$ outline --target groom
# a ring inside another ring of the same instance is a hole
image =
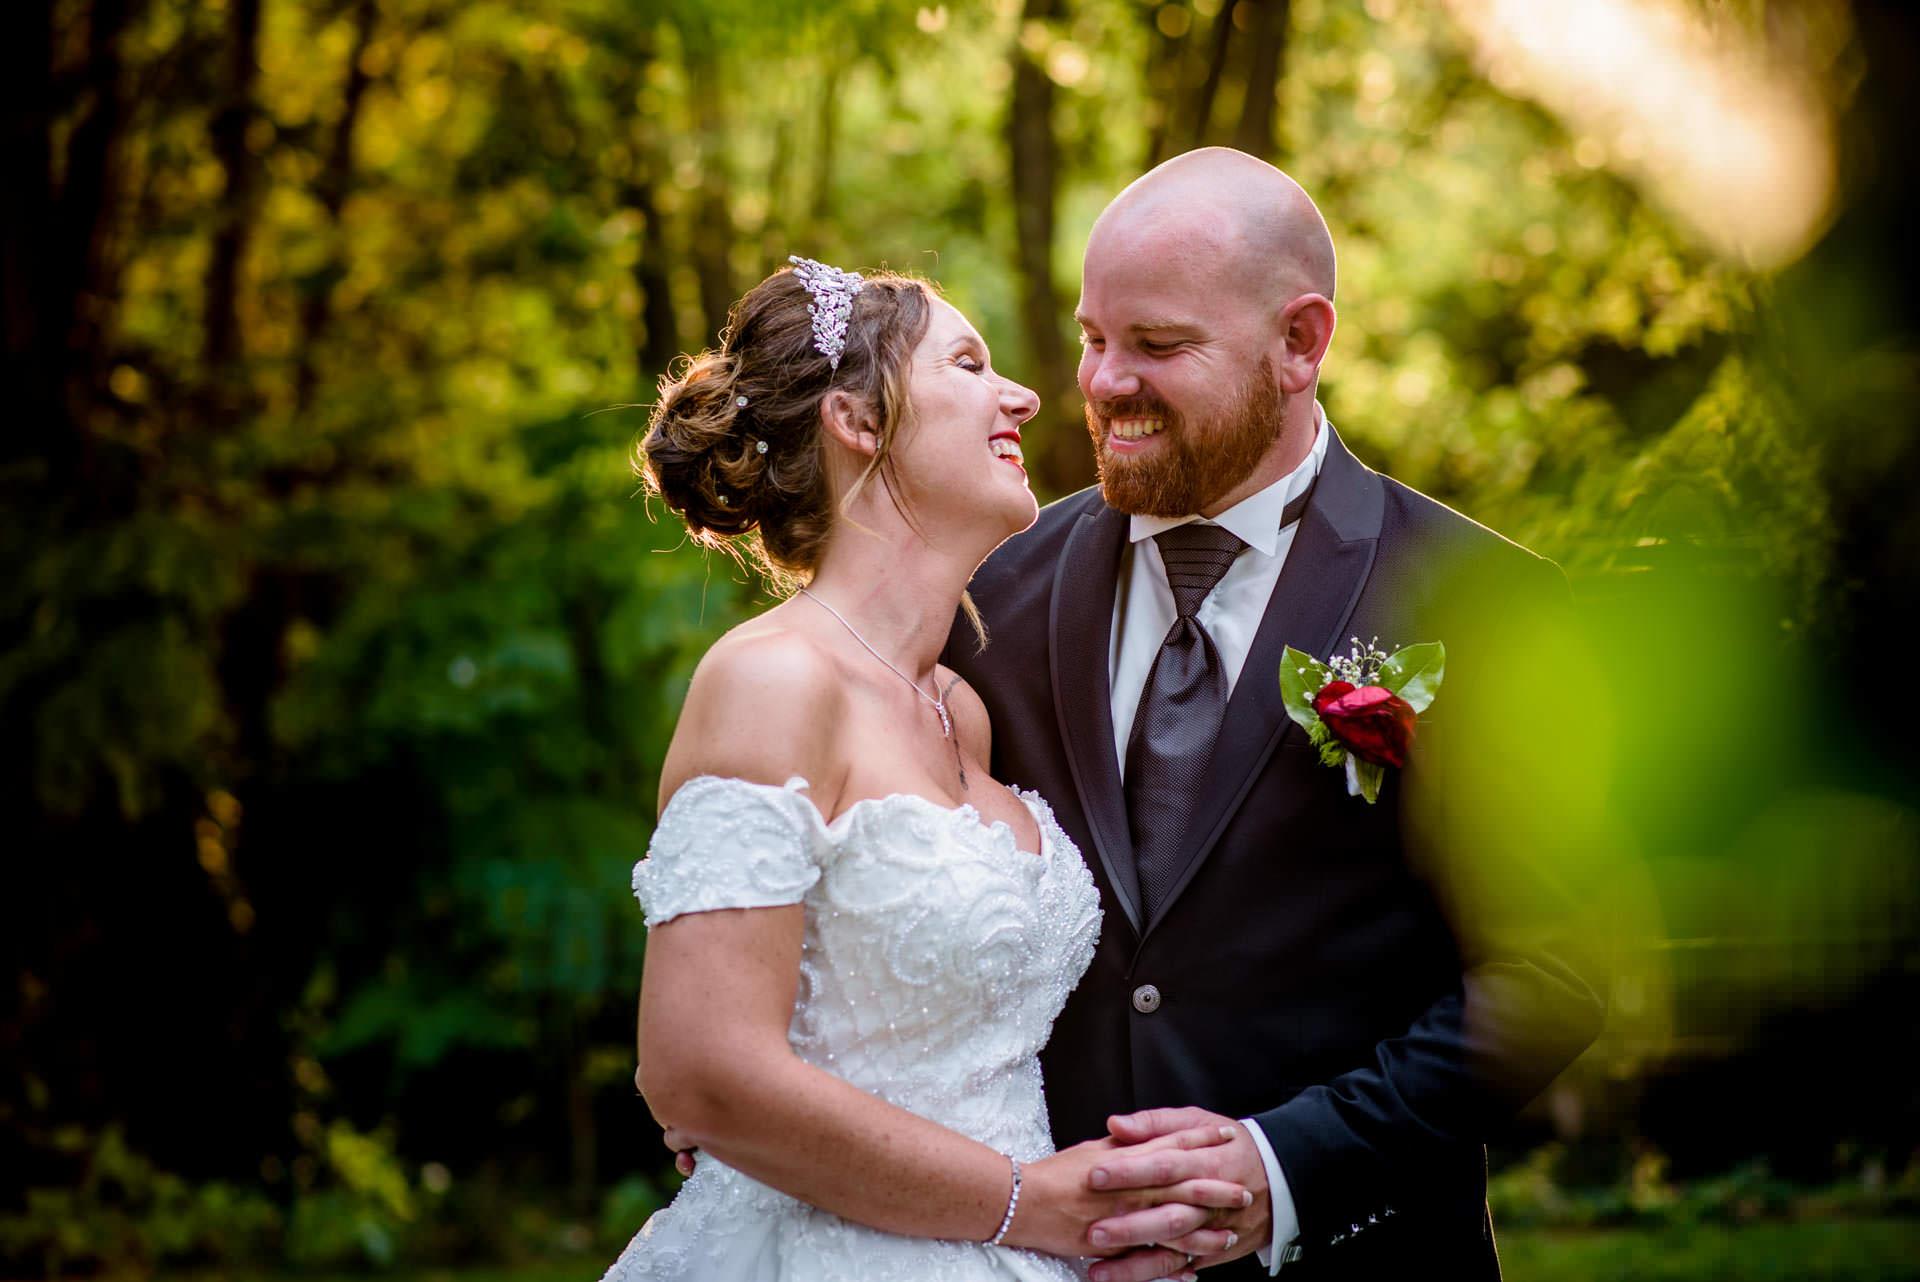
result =
[[[1313,201],[1280,171],[1244,153],[1209,148],[1170,160],[1123,190],[1094,225],[1085,255],[1080,376],[1101,485],[1056,503],[987,561],[970,585],[992,640],[982,651],[963,622],[945,656],[986,701],[993,722],[993,775],[1046,795],[1099,881],[1106,919],[1095,960],[1057,1023],[1043,1060],[1055,1138],[1062,1146],[1109,1133],[1123,1145],[1205,1121],[1236,1125],[1236,1138],[1216,1148],[1110,1156],[1089,1183],[1115,1192],[1115,1216],[1090,1226],[1091,1244],[1143,1248],[1095,1267],[1095,1282],[1136,1282],[1183,1269],[1198,1212],[1176,1205],[1179,1180],[1219,1175],[1255,1191],[1250,1208],[1209,1222],[1238,1238],[1197,1265],[1235,1261],[1221,1277],[1499,1276],[1485,1200],[1484,1136],[1590,1044],[1603,1014],[1549,847],[1475,867],[1474,825],[1422,823],[1446,809],[1455,761],[1470,769],[1475,746],[1459,728],[1499,670],[1497,631],[1474,625],[1565,614],[1567,590],[1557,567],[1359,463],[1316,404],[1318,372],[1334,330],[1335,255]],[[1276,677],[1286,645],[1325,659],[1375,635],[1386,649],[1435,639],[1447,645],[1448,673],[1405,770],[1391,771],[1375,806],[1351,793],[1287,716]],[[1495,893],[1452,892],[1477,874]]]

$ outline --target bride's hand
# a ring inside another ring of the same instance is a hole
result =
[[[690,1138],[670,1125],[663,1130],[663,1143],[675,1153],[674,1163],[677,1171],[684,1177],[690,1177],[695,1171],[697,1148]]]
[[[1113,1157],[1166,1150],[1191,1151],[1229,1143],[1232,1133],[1216,1124],[1170,1132],[1137,1145],[1120,1146],[1111,1139],[1090,1140],[1023,1167],[1023,1192],[1007,1242],[1062,1256],[1113,1256],[1125,1250],[1132,1243],[1095,1241],[1087,1235],[1092,1223],[1110,1217],[1127,1215],[1132,1223],[1149,1217],[1163,1229],[1156,1240],[1209,1241],[1205,1227],[1217,1212],[1239,1211],[1251,1198],[1246,1187],[1228,1180],[1201,1177],[1180,1180],[1156,1188],[1096,1189],[1091,1173]],[[1188,1276],[1183,1252],[1170,1249],[1135,1253],[1113,1264],[1115,1282],[1161,1277]],[[1224,1249],[1225,1232],[1216,1233],[1222,1242],[1213,1249]]]
[[[1259,1149],[1244,1126],[1229,1118],[1195,1108],[1169,1108],[1109,1118],[1111,1137],[1119,1143],[1112,1156],[1089,1173],[1112,1196],[1146,1195],[1142,1209],[1129,1208],[1091,1228],[1092,1241],[1179,1251],[1183,1260],[1198,1258],[1206,1265],[1217,1264],[1265,1246],[1272,1239],[1272,1198]],[[1216,1183],[1226,1181],[1248,1191],[1247,1201],[1209,1216],[1201,1232],[1166,1232],[1165,1209],[1156,1205],[1169,1187],[1182,1187],[1185,1182]],[[1092,1282],[1139,1282],[1154,1275],[1134,1267],[1130,1256],[1096,1268]],[[1196,1129],[1216,1130],[1221,1140],[1201,1148],[1177,1146],[1175,1150],[1155,1152],[1155,1137],[1190,1133]]]

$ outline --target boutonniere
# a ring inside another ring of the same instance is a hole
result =
[[[1335,656],[1326,664],[1287,646],[1278,677],[1289,716],[1304,729],[1326,765],[1345,768],[1350,795],[1362,795],[1370,805],[1376,801],[1388,767],[1402,767],[1415,734],[1417,716],[1432,703],[1444,676],[1445,646],[1437,642],[1415,644],[1388,654],[1355,638],[1349,656]]]

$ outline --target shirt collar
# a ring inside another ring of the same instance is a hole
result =
[[[1290,473],[1211,519],[1266,557],[1276,555],[1283,513],[1287,504],[1310,487],[1324,463],[1330,437],[1323,409],[1316,403],[1316,437],[1307,457]],[[1134,515],[1130,517],[1129,540],[1135,544],[1181,525],[1208,519],[1195,515],[1172,517]]]

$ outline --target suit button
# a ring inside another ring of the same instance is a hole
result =
[[[1132,995],[1132,1003],[1137,1012],[1144,1014],[1151,1014],[1158,1010],[1161,1004],[1161,995],[1157,987],[1151,984],[1145,984],[1136,988]]]

